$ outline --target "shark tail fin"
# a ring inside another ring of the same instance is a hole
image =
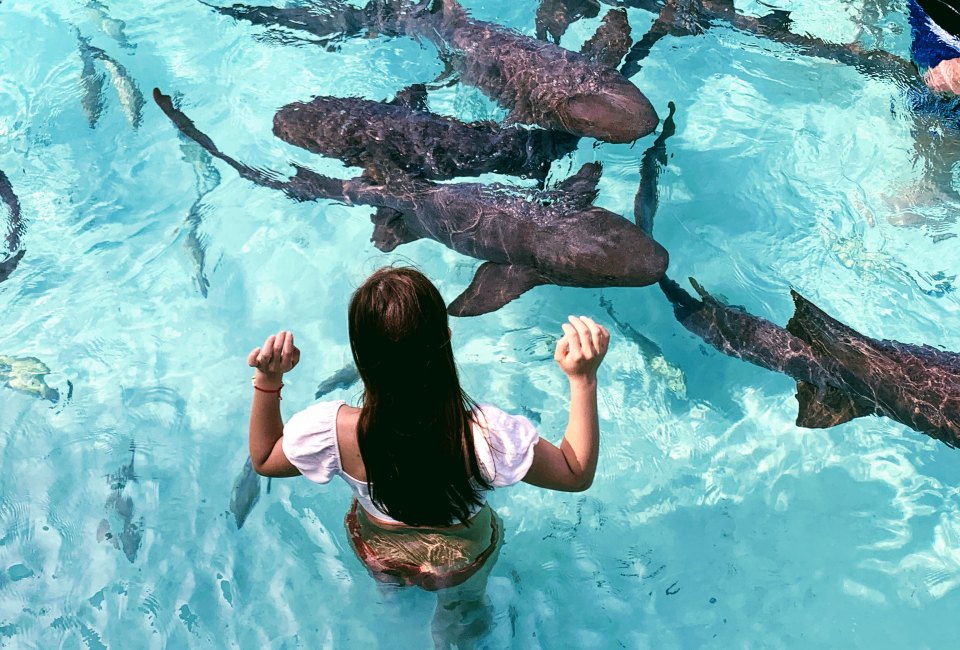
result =
[[[874,408],[839,389],[829,386],[821,388],[804,381],[798,381],[796,397],[799,404],[796,425],[807,428],[827,428],[850,421],[856,418],[874,414]]]

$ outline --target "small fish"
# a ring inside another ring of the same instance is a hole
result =
[[[315,394],[315,399],[319,399],[329,393],[339,389],[347,389],[354,385],[360,378],[357,369],[353,363],[349,363],[320,383]]]
[[[192,164],[196,179],[197,198],[192,205],[185,220],[186,235],[183,244],[194,265],[196,284],[202,296],[206,299],[210,284],[205,272],[206,258],[206,244],[199,230],[203,221],[204,200],[208,194],[219,186],[221,177],[208,153],[195,143],[182,135],[181,149],[183,160]]]
[[[91,129],[95,127],[103,110],[103,91],[105,76],[98,70],[95,62],[99,61],[110,77],[111,82],[117,93],[121,108],[131,126],[136,130],[142,122],[142,113],[145,102],[143,95],[125,67],[100,48],[92,45],[89,38],[83,37],[78,30],[77,35],[83,68],[81,75],[81,84],[84,90],[81,103]]]
[[[254,471],[251,460],[248,456],[245,462],[243,468],[234,483],[229,507],[230,511],[234,516],[237,528],[241,529],[260,496],[260,476]]]
[[[637,345],[641,355],[644,359],[650,372],[664,380],[666,387],[678,398],[685,399],[687,395],[685,376],[681,369],[668,361],[659,345],[641,333],[628,323],[619,319],[614,311],[612,302],[602,296],[599,303],[607,312],[617,329],[624,337]]]
[[[61,398],[58,390],[47,385],[45,378],[51,371],[44,363],[33,357],[16,357],[5,355],[0,355],[0,381],[5,386],[13,390],[47,400],[55,404]]]
[[[115,535],[111,530],[110,521],[106,518],[102,519],[98,527],[97,534],[98,542],[108,541],[116,548],[122,551],[131,564],[135,561],[142,542],[142,533],[144,526],[143,517],[134,522],[134,506],[132,498],[124,492],[128,483],[137,480],[134,466],[136,446],[132,441],[130,446],[131,458],[128,464],[121,466],[117,472],[108,476],[111,493],[106,502],[105,507],[110,516],[117,515],[122,523],[119,535]]]
[[[143,95],[125,67],[101,50],[100,58],[111,77],[112,82],[118,94],[120,104],[131,126],[136,129],[142,124],[142,113],[145,102]]]
[[[81,107],[91,129],[95,128],[98,122],[104,107],[104,98],[103,91],[105,80],[105,75],[97,69],[94,60],[93,49],[88,39],[81,36],[78,31],[77,35],[82,66],[80,81],[82,90],[81,101]]]

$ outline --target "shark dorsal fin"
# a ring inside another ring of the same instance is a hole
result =
[[[807,428],[827,428],[850,421],[856,418],[874,414],[875,410],[869,405],[864,403],[841,390],[831,386],[820,388],[810,383],[798,380],[796,397],[799,404],[796,425]]]
[[[617,68],[623,58],[632,47],[631,30],[625,9],[611,9],[604,17],[602,23],[593,36],[583,44],[580,53],[610,68]]]
[[[758,21],[766,33],[779,33],[788,32],[792,26],[792,20],[790,16],[791,12],[789,11],[777,9],[762,17]]]
[[[570,201],[574,206],[585,208],[591,206],[596,197],[598,192],[597,186],[602,172],[602,163],[585,163],[576,174],[565,179],[557,184],[555,190],[570,195],[563,200]]]
[[[447,307],[450,315],[462,317],[479,315],[495,311],[518,297],[530,289],[546,282],[534,268],[526,266],[485,262],[478,269],[470,285]]]
[[[410,85],[398,92],[394,98],[388,104],[396,106],[405,107],[415,111],[427,112],[427,89],[425,84],[418,83]]]

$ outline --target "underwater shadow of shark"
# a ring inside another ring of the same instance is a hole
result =
[[[547,284],[582,287],[645,286],[655,283],[666,273],[668,252],[638,227],[616,214],[593,205],[601,165],[590,163],[552,190],[538,191],[498,184],[485,185],[476,183],[436,184],[417,179],[391,168],[376,182],[367,176],[347,180],[333,179],[296,165],[296,176],[285,181],[243,164],[221,152],[209,137],[199,131],[189,118],[173,106],[171,98],[154,89],[154,99],[181,132],[254,183],[279,190],[296,200],[334,199],[349,205],[362,204],[378,208],[372,218],[375,224],[372,240],[378,249],[387,252],[404,243],[427,237],[461,253],[484,261],[469,287],[448,306],[449,313],[456,316],[474,316],[494,311],[536,286]]]

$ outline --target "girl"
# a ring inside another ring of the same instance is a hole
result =
[[[277,477],[303,475],[316,483],[327,483],[337,474],[350,485],[355,496],[345,521],[351,543],[358,556],[378,581],[436,590],[464,584],[495,556],[502,536],[499,520],[485,502],[485,491],[522,481],[548,489],[582,492],[592,484],[598,457],[597,370],[608,348],[609,332],[587,317],[569,317],[554,357],[569,379],[571,395],[568,427],[559,448],[541,437],[525,417],[509,415],[494,406],[475,404],[460,387],[452,350],[445,302],[424,274],[410,268],[384,268],[375,272],[353,294],[349,307],[349,335],[353,357],[365,389],[359,409],[339,401],[318,403],[296,414],[284,426],[279,405],[283,374],[296,366],[301,355],[290,332],[282,331],[251,352],[247,363],[256,369],[253,379],[254,396],[249,429],[249,450],[253,466],[260,475]]]

